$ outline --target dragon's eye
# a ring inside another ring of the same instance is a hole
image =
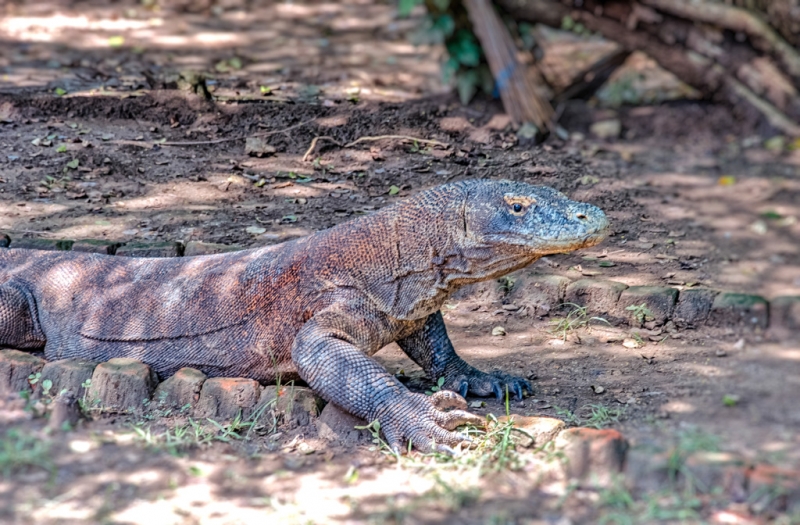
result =
[[[512,206],[514,212],[519,213],[521,212],[523,208],[522,204],[518,203],[516,203]]]

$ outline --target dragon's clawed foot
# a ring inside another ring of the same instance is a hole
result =
[[[484,419],[466,411],[467,404],[464,398],[451,391],[440,391],[431,396],[410,392],[389,400],[379,409],[377,418],[389,446],[398,454],[403,448],[403,442],[410,442],[413,447],[423,452],[439,451],[449,453],[453,452],[452,447],[471,440],[465,433],[453,431],[459,426],[469,424],[483,427]]]
[[[527,391],[530,396],[534,392],[530,382],[525,379],[497,371],[488,374],[473,368],[466,372],[448,377],[443,388],[457,392],[464,398],[468,393],[483,397],[495,395],[497,399],[503,399],[507,392],[519,400],[523,400],[523,391]]]

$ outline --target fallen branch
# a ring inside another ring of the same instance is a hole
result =
[[[316,148],[317,143],[321,140],[326,140],[334,143],[338,146],[344,148],[350,148],[361,142],[370,142],[393,139],[394,140],[406,140],[441,147],[445,149],[449,147],[449,144],[434,140],[428,139],[423,139],[411,136],[403,135],[382,135],[378,136],[367,136],[361,137],[351,142],[344,144],[329,136],[319,136],[314,138],[309,147],[302,158],[302,161],[306,161]]]
[[[759,17],[744,9],[719,3],[709,2],[694,2],[687,0],[641,0],[644,4],[682,18],[688,19],[695,22],[699,21],[718,26],[737,32],[742,32],[762,42],[754,42],[756,46],[760,43],[765,51],[772,52],[782,61],[790,75],[796,78],[800,78],[800,53]]]
[[[725,86],[737,97],[745,100],[763,115],[769,123],[771,125],[785,134],[794,137],[800,137],[800,126],[789,118],[777,108],[751,91],[748,87],[731,76],[726,74],[725,79]]]
[[[544,132],[552,126],[553,109],[548,100],[540,95],[537,86],[543,82],[535,65],[522,63],[518,56],[519,52],[508,30],[489,0],[463,0],[475,33],[481,44],[506,112],[516,124],[530,123],[535,125],[539,131]]]

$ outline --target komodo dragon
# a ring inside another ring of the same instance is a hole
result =
[[[497,372],[486,374],[465,363],[453,350],[439,308],[460,286],[499,277],[528,265],[542,256],[595,245],[605,237],[608,223],[603,211],[594,206],[570,200],[554,189],[517,182],[476,180],[442,185],[368,215],[284,244],[224,254],[181,258],[126,258],[92,254],[0,249],[0,346],[44,350],[47,359],[84,358],[100,362],[115,357],[131,357],[149,364],[163,379],[183,367],[195,367],[210,376],[246,377],[267,383],[299,376],[324,399],[367,421],[378,420],[389,445],[399,450],[408,439],[419,449],[446,448],[465,439],[454,427],[481,420],[465,411],[467,394],[500,396],[507,389],[518,397],[533,390],[526,380]],[[393,341],[433,379],[445,377],[444,391],[433,397],[411,392],[369,356]]]

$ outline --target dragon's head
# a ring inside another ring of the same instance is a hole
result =
[[[482,181],[482,184],[469,184],[463,212],[464,226],[468,239],[484,246],[493,246],[497,250],[529,255],[538,257],[550,254],[567,252],[595,245],[607,237],[609,224],[604,212],[595,206],[571,200],[553,188],[512,181]]]

